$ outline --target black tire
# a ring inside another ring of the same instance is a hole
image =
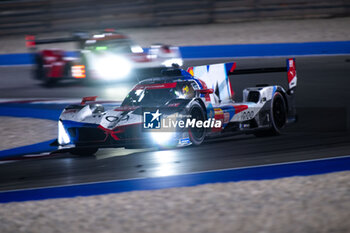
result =
[[[83,156],[93,156],[98,150],[98,148],[77,148],[70,151],[70,153],[74,155]]]
[[[204,141],[206,134],[206,130],[204,127],[200,128],[193,127],[195,128],[189,128],[189,137],[192,143],[192,145],[197,146],[198,146]],[[205,121],[206,119],[205,112],[202,107],[199,103],[195,101],[195,102],[192,103],[190,108],[189,111],[190,116],[191,114],[191,119],[195,118],[196,120],[200,120]]]
[[[58,80],[57,79],[45,77],[43,80],[43,83],[45,87],[52,87],[56,84]]]
[[[46,75],[46,71],[44,67],[42,67],[41,70],[41,81],[42,81],[44,86],[47,87],[52,87],[57,83],[58,79],[56,78],[51,78]]]
[[[270,117],[271,119],[271,128],[267,130],[260,131],[254,132],[255,136],[259,137],[272,136],[280,135],[281,134],[281,130],[285,127],[287,119],[287,110],[285,101],[281,93],[279,92],[275,92],[274,96],[271,103]]]
[[[34,69],[33,72],[33,78],[38,80],[42,80],[44,75],[43,60],[41,56],[42,55],[36,54],[35,57],[35,64],[36,64]]]

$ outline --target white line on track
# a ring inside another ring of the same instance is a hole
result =
[[[251,168],[255,168],[271,166],[276,166],[280,165],[293,164],[303,162],[312,162],[317,161],[330,160],[342,158],[349,158],[350,156],[350,155],[343,155],[345,156],[340,156],[327,158],[313,159],[307,160],[303,160],[288,162],[277,163],[260,165],[252,166],[248,166],[235,168],[219,169],[207,171],[193,172],[180,174],[176,175],[171,175],[174,176],[190,175],[194,174],[209,173],[223,171],[237,170]],[[45,188],[50,188],[67,187],[71,187],[79,185],[100,184],[112,182],[126,181],[137,180],[141,180],[157,178],[162,178],[160,177],[149,177],[145,178],[134,178],[115,180],[107,180],[99,182],[89,182],[79,183],[68,185],[63,185],[49,186],[33,188],[16,189],[3,191],[0,191],[0,193],[10,192],[14,191],[33,190],[37,190]]]
[[[80,98],[70,99],[46,98],[23,98],[19,99],[13,98],[15,99],[0,99],[0,103],[4,104],[5,103],[22,103],[24,102],[30,104],[65,104],[80,103],[82,99]],[[119,103],[122,101],[117,101],[100,99],[95,102],[104,103]]]

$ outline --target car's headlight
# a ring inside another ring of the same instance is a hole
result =
[[[132,66],[130,61],[129,61],[125,58],[119,56],[113,55],[106,55],[96,59],[96,63],[95,65],[96,71],[100,77],[100,78],[108,80],[116,80],[121,79],[127,77],[127,76],[131,71]]]
[[[70,138],[67,132],[64,127],[62,122],[59,119],[58,124],[58,143],[61,145],[65,145],[70,143]]]

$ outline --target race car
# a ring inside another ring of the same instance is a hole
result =
[[[96,33],[92,35],[85,33],[77,33],[72,37],[52,39],[46,39],[36,40],[34,36],[26,36],[26,46],[33,50],[35,65],[35,69],[33,73],[34,78],[43,81],[44,84],[51,85],[62,79],[91,80],[106,82],[117,82],[128,81],[132,78],[139,80],[146,77],[141,76],[146,73],[159,72],[158,68],[170,67],[174,65],[182,66],[182,58],[178,47],[159,44],[151,46],[146,52],[138,45],[127,36],[109,29],[100,33]],[[67,52],[60,49],[46,49],[36,52],[36,45],[55,43],[64,43],[67,42],[77,42],[79,52]]]
[[[99,148],[108,147],[125,147],[146,146],[162,148],[169,148],[193,145],[198,146],[208,137],[215,137],[227,134],[242,133],[252,133],[258,136],[278,135],[286,125],[296,121],[296,111],[294,102],[297,79],[295,64],[295,58],[287,59],[287,67],[281,67],[257,69],[236,70],[236,63],[226,63],[193,67],[188,68],[187,71],[179,69],[164,70],[162,77],[151,78],[139,82],[124,99],[120,106],[104,106],[100,104],[87,102],[96,100],[96,96],[83,98],[81,105],[71,105],[66,107],[61,114],[58,123],[58,150],[67,150],[74,154],[83,155],[94,154]],[[273,72],[283,72],[287,72],[288,84],[287,91],[281,85],[260,85],[243,89],[243,102],[235,102],[232,98],[233,92],[228,75]]]

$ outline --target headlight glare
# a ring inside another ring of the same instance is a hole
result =
[[[107,56],[100,57],[96,62],[96,71],[98,74],[100,78],[108,80],[116,80],[125,78],[131,71],[131,62],[129,61],[125,58],[119,56],[111,55],[105,55]]]
[[[65,145],[70,143],[70,138],[61,121],[58,121],[58,143],[61,145]]]
[[[152,132],[151,135],[151,137],[154,143],[160,146],[169,146],[173,143],[175,134],[174,132]]]

